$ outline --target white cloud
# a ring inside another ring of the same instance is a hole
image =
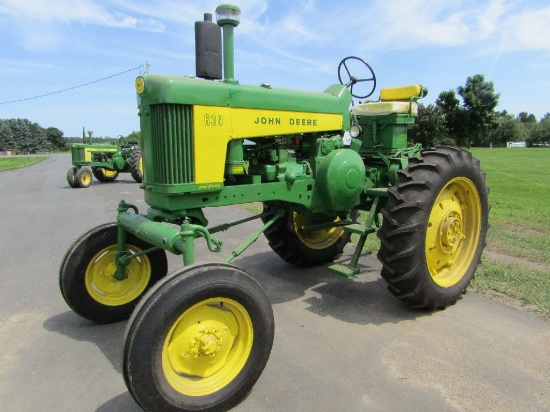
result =
[[[502,41],[500,45],[502,51],[545,50],[550,53],[550,7],[546,7],[538,10],[531,9],[509,16],[503,23],[501,27],[502,33]]]
[[[160,21],[152,19],[126,15],[119,12],[113,12],[91,0],[10,0],[0,0],[0,12],[20,25],[33,25],[48,24],[55,25],[65,23],[80,23],[86,25],[98,25],[154,31],[164,31],[165,25]]]

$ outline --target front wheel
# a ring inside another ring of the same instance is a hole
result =
[[[382,276],[388,283],[389,291],[412,307],[432,309],[444,308],[455,303],[465,291],[474,274],[484,248],[488,224],[488,188],[485,182],[485,173],[480,169],[479,162],[468,152],[456,148],[439,146],[435,149],[423,151],[419,157],[410,159],[409,166],[399,173],[397,183],[388,191],[389,195],[386,206],[382,209],[383,223],[378,235],[381,241],[378,257],[383,265]]]
[[[75,178],[76,185],[81,188],[86,188],[90,186],[92,182],[92,171],[87,167],[81,167],[76,171]]]
[[[73,188],[77,188],[78,186],[77,182],[76,181],[76,174],[77,170],[76,167],[72,167],[68,170],[67,175],[67,181],[70,187]]]
[[[131,394],[140,406],[147,411],[215,411],[226,410],[238,404],[249,392],[261,374],[270,356],[274,335],[274,320],[270,302],[259,284],[242,270],[228,264],[206,264],[180,270],[167,277],[150,290],[136,308],[127,326],[123,358],[123,371],[126,384]]]
[[[62,295],[66,302],[73,311],[83,317],[99,323],[109,323],[128,318],[140,298],[153,284],[166,275],[168,268],[165,250],[155,250],[149,253],[131,258],[126,270],[127,279],[117,280],[114,276],[117,268],[116,261],[118,228],[116,223],[109,223],[97,227],[89,231],[76,240],[66,253],[61,265],[59,275],[59,282]],[[154,247],[127,232],[127,253],[134,255]]]

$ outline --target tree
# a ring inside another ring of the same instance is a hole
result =
[[[418,114],[415,125],[412,126],[410,130],[410,137],[413,142],[417,143],[421,143],[423,147],[430,147],[439,144],[447,144],[454,145],[455,143],[449,136],[445,116],[442,109],[439,107],[431,104],[427,106],[419,105]]]
[[[50,127],[46,129],[46,135],[49,142],[53,150],[58,150],[63,151],[67,149],[67,140],[63,136],[63,132],[55,127]]]
[[[465,143],[467,130],[465,127],[465,116],[466,118],[465,110],[460,106],[460,102],[455,93],[454,90],[442,91],[434,104],[441,109],[444,116],[449,137],[451,139],[459,146],[463,146]]]
[[[11,130],[12,134],[18,143],[17,147],[18,152],[25,154],[29,154],[32,147],[32,137],[31,132],[29,128],[29,121],[25,119],[8,119],[7,122]]]
[[[45,152],[50,150],[50,144],[47,138],[47,134],[45,129],[43,129],[40,125],[36,123],[32,123],[27,120],[29,129],[31,134],[31,142],[30,146],[29,153]]]
[[[526,139],[529,145],[550,145],[550,113],[546,113],[539,123],[533,126],[529,132],[529,136]]]
[[[13,134],[12,130],[8,121],[4,120],[0,120],[0,151],[11,150],[18,151],[19,147],[17,140]]]
[[[137,141],[140,146],[141,144],[141,132],[139,131],[132,131],[126,138],[128,142],[133,141]]]
[[[490,143],[500,146],[506,146],[506,142],[522,141],[526,140],[528,133],[524,124],[519,117],[516,117],[504,111],[497,115],[496,126],[490,133],[489,140],[490,138]]]
[[[534,114],[530,114],[526,112],[520,112],[518,116],[518,120],[523,123],[525,124],[529,124],[533,125],[537,123],[537,120],[535,115]]]
[[[498,104],[499,94],[495,93],[493,82],[487,82],[482,74],[477,74],[472,77],[467,78],[465,86],[458,86],[457,91],[463,100],[463,105],[466,114],[465,119],[465,145],[469,148],[472,144],[477,145],[482,145],[483,141],[488,139],[489,133],[496,125],[496,119],[494,110]]]

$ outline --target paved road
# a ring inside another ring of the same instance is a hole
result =
[[[363,257],[364,272],[354,280],[341,279],[324,268],[304,271],[289,266],[272,253],[262,236],[250,250],[234,262],[259,280],[273,303],[276,325],[274,349],[265,371],[249,396],[236,411],[550,411],[550,323],[543,319],[497,303],[470,292],[456,305],[444,311],[432,313],[410,310],[390,295],[379,275],[380,266],[374,257]],[[95,183],[87,189],[70,189],[64,179],[71,162],[69,156],[59,155],[30,168],[0,173],[0,411],[135,411],[139,409],[127,391],[121,373],[121,351],[125,322],[109,325],[96,325],[72,313],[59,295],[57,275],[61,258],[73,240],[92,227],[114,220],[116,207],[121,198],[145,208],[138,185],[128,175],[111,184]],[[214,223],[246,216],[248,212],[236,207],[207,210],[207,215]],[[253,222],[226,234],[224,256],[258,224]],[[205,252],[198,261],[223,260],[220,256]],[[169,256],[171,270],[181,266],[180,258]]]

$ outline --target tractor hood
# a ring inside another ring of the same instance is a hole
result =
[[[339,114],[344,116],[344,128],[349,127],[349,108],[351,101],[351,95],[346,87],[342,85],[332,85],[322,93],[298,91],[293,90],[249,85],[231,84],[194,78],[158,75],[145,75],[136,78],[136,87],[141,105],[166,104],[177,104],[259,109],[316,113],[324,113]]]

